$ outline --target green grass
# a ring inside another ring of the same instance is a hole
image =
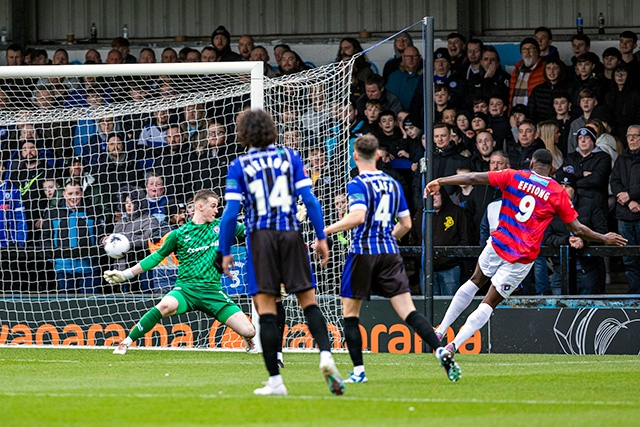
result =
[[[414,426],[422,425],[473,426],[589,426],[593,425],[638,426],[640,417],[640,358],[636,356],[490,355],[458,355],[457,359],[462,368],[463,378],[457,383],[450,383],[432,355],[365,354],[369,383],[348,385],[345,396],[336,397],[330,394],[317,368],[318,354],[285,353],[286,366],[282,371],[289,393],[287,397],[256,397],[251,392],[268,378],[260,355],[227,352],[134,350],[123,356],[115,356],[108,350],[0,347],[0,426],[166,426],[239,425]],[[343,374],[351,367],[348,354],[336,354],[336,360]]]

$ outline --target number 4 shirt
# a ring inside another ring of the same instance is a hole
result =
[[[530,263],[534,261],[540,252],[540,247],[546,227],[553,218],[557,214],[565,224],[575,220],[578,216],[564,188],[551,178],[542,176],[528,170],[508,170],[488,172],[490,184],[499,187],[502,191],[502,205],[500,210],[498,228],[491,233],[493,246],[500,257],[509,262]]]
[[[392,233],[397,218],[401,218],[410,215],[400,184],[392,178],[380,171],[364,172],[355,177],[348,183],[347,187],[350,211],[359,210],[366,210],[365,222],[357,227],[353,233],[351,252],[357,254],[368,254],[399,253],[397,242]]]

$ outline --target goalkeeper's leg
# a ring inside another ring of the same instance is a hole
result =
[[[114,354],[125,354],[129,346],[154,328],[154,326],[163,318],[175,314],[178,308],[179,303],[175,296],[166,295],[157,305],[148,311],[132,329],[127,337],[119,345],[114,351]]]

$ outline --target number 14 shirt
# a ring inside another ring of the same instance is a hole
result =
[[[538,255],[546,227],[553,218],[557,214],[564,223],[569,223],[578,217],[569,197],[564,188],[550,177],[544,177],[528,170],[519,170],[508,169],[488,172],[490,184],[496,186],[502,190],[502,205],[500,210],[498,228],[491,233],[493,246],[500,257],[509,262],[532,263]]]

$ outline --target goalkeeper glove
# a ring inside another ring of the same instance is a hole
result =
[[[218,272],[222,274],[223,272],[223,268],[222,264],[223,256],[221,252],[222,251],[217,251],[217,253],[214,262],[214,267]]]
[[[305,205],[300,203],[297,207],[296,217],[300,223],[306,221],[307,217],[307,209]]]
[[[110,270],[106,271],[103,275],[104,279],[110,284],[114,284],[121,283],[134,277],[134,275],[131,270],[132,269],[128,269],[123,271],[114,270]]]

